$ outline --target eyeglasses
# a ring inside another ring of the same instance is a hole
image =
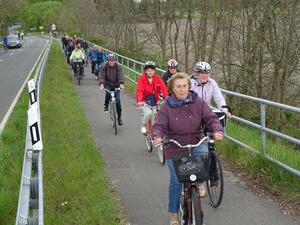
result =
[[[205,71],[194,71],[198,74],[209,74],[209,72]]]

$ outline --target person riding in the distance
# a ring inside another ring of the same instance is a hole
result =
[[[111,91],[113,91],[117,88],[123,89],[125,88],[124,83],[124,77],[122,73],[122,67],[116,61],[117,59],[115,54],[111,53],[107,55],[107,62],[102,65],[99,71],[98,78],[99,76],[99,82],[100,90],[102,90],[105,88]],[[118,90],[115,95],[116,101],[116,106],[118,118],[118,124],[122,127],[123,123],[121,116],[122,116],[122,110],[120,97],[120,93]],[[108,107],[111,96],[111,94],[107,92],[106,91],[104,107],[104,111],[108,111]]]
[[[168,70],[163,74],[163,79],[166,85],[167,83],[167,82],[171,77],[173,75],[177,73],[178,71],[177,72],[178,68],[178,63],[175,59],[171,59],[167,62],[168,66]]]

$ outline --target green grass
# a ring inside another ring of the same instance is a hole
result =
[[[16,216],[17,211],[18,199],[22,169],[23,159],[25,146],[26,126],[27,120],[28,98],[27,90],[25,89],[22,94],[12,113],[10,118],[5,127],[1,135],[0,142],[0,224],[5,225],[14,224]]]
[[[51,50],[48,63],[45,74],[42,81],[41,104],[41,109],[43,132],[44,156],[44,182],[45,204],[45,224],[100,225],[111,225],[120,224],[120,210],[116,201],[111,193],[106,175],[103,161],[97,149],[83,108],[76,93],[72,80],[68,66],[64,63],[64,57],[58,43],[56,41]],[[64,201],[68,204],[63,205]]]
[[[226,140],[218,144],[221,153],[232,163],[246,170],[254,177],[263,177],[270,189],[278,189],[282,196],[300,203],[300,181],[298,177],[288,172],[269,161],[261,154],[251,154],[243,148],[227,140]],[[300,152],[294,150],[290,144],[276,144],[269,138],[267,138],[267,151],[268,155],[277,160],[283,162],[293,168],[300,170]],[[229,122],[227,125],[227,131],[230,136],[252,147],[262,153],[260,149],[260,138],[258,130],[248,128],[240,125],[234,122]]]

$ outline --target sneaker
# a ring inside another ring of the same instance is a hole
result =
[[[123,125],[122,119],[120,117],[118,120],[118,125],[121,126]]]
[[[108,110],[108,106],[105,105],[104,107],[104,111],[107,112]]]
[[[200,183],[198,187],[199,195],[201,198],[204,198],[206,194],[206,192],[205,187],[203,183]]]
[[[147,130],[145,126],[143,124],[141,128],[141,132],[144,136],[145,135],[147,134]]]

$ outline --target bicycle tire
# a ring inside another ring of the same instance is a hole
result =
[[[81,77],[78,73],[77,77],[78,85],[80,85],[81,81]]]
[[[111,113],[112,125],[114,129],[115,133],[116,136],[117,134],[117,121],[116,108],[116,104],[112,102],[110,103],[111,109]]]
[[[212,159],[212,157],[215,157],[217,169],[217,178],[211,178],[207,181],[206,182],[208,193],[209,198],[211,206],[215,208],[219,207],[221,203],[223,198],[224,186],[224,182],[222,166],[220,161],[216,153],[215,152],[211,152],[210,155],[210,162]],[[211,165],[211,161],[209,164]]]
[[[202,213],[200,198],[197,191],[196,186],[192,186],[190,190],[191,198],[191,212],[192,214],[190,218],[192,218],[192,224],[195,225],[203,225],[203,211]]]
[[[146,135],[144,135],[145,142],[146,144],[146,149],[148,152],[152,152],[153,147],[152,140],[151,136],[148,134]]]
[[[156,148],[158,155],[160,163],[163,165],[165,164],[165,159],[163,145],[160,145],[157,147]]]

